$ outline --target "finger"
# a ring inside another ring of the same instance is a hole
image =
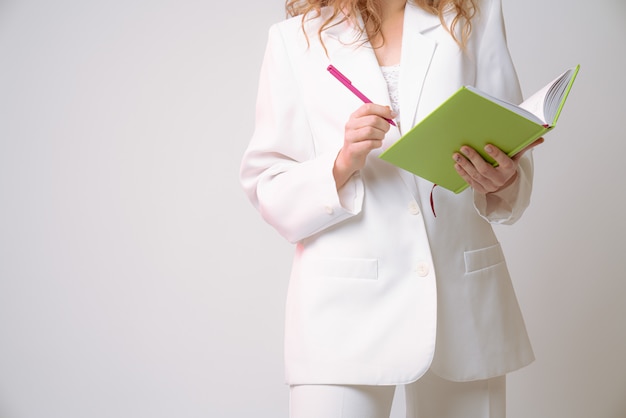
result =
[[[471,175],[465,169],[460,163],[456,163],[455,168],[458,174],[468,183],[471,188],[480,193],[486,194],[488,192],[484,185],[478,181]]]
[[[507,161],[500,158],[505,167],[500,166],[495,167],[489,162],[484,159],[478,152],[470,147],[465,146],[461,148],[463,154],[455,152],[454,158],[457,163],[456,166],[457,171],[472,188],[482,193],[489,193],[498,190],[516,171],[516,164],[511,161]],[[497,148],[491,152],[499,151]],[[504,158],[508,159],[505,153]]]
[[[484,149],[487,154],[494,159],[498,166],[499,166],[499,170],[508,173],[516,170],[517,166],[516,162],[500,149],[492,144],[487,144]]]
[[[489,179],[484,173],[490,169],[493,170],[493,167],[482,159],[476,151],[472,149],[463,149],[468,147],[462,147],[463,154],[459,153],[454,153],[453,158],[456,162],[457,170],[468,183],[472,182],[476,182],[480,184],[486,184],[491,183]],[[481,166],[480,168],[476,166]]]
[[[392,110],[389,106],[385,106],[372,103],[365,103],[358,108],[352,115],[357,118],[370,115],[374,115],[380,118],[387,120],[387,119],[391,120],[397,116]]]
[[[378,127],[368,125],[358,128],[352,128],[346,129],[345,134],[345,142],[348,143],[358,143],[358,142],[374,140],[381,141],[385,138],[386,131]]]
[[[524,154],[525,153],[531,149],[543,143],[545,138],[541,137],[540,137],[529,145],[516,154],[513,158],[517,162]]]
[[[515,179],[517,171],[517,161],[511,159],[508,155],[498,148],[491,144],[485,145],[485,151],[497,164],[497,168],[486,161],[474,150],[468,147],[462,147],[462,151],[468,155],[474,168],[468,166],[468,164],[463,164],[463,160],[459,158],[459,164],[470,177],[474,183],[471,183],[475,190],[485,193],[494,192],[509,184]],[[477,160],[480,157],[482,161]]]
[[[464,146],[460,148],[462,153],[465,156],[469,164],[473,165],[473,170],[467,171],[471,174],[475,171],[482,176],[488,176],[494,169],[493,165],[485,160],[477,151],[472,148],[468,146]],[[467,168],[467,162],[462,165]],[[476,174],[473,178],[477,178]]]
[[[383,140],[390,128],[388,123],[383,119],[374,115],[369,115],[357,118],[351,118],[347,123],[345,129],[345,141],[349,143],[371,140]]]
[[[517,174],[518,162],[510,157],[502,150],[492,144],[487,144],[485,147],[485,152],[497,162],[497,167],[493,167],[491,171],[486,172],[485,175],[488,175],[493,188],[487,187],[487,191],[491,192],[495,191],[511,183],[516,178]]]
[[[389,124],[382,118],[376,115],[365,115],[355,118],[351,118],[346,126],[351,129],[355,129],[355,130],[369,127],[374,128],[385,133],[390,129]]]
[[[359,169],[364,166],[367,157],[371,151],[382,146],[382,141],[370,140],[372,141],[362,141],[345,146],[341,149],[340,153],[348,163],[351,166],[355,169]]]

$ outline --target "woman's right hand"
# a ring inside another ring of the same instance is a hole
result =
[[[366,103],[357,109],[351,116],[345,126],[344,143],[335,161],[333,172],[337,188],[341,188],[355,172],[363,168],[368,154],[373,150],[381,147],[385,135],[389,130],[391,125],[385,119],[392,119],[397,115],[387,106],[378,105],[371,103]]]

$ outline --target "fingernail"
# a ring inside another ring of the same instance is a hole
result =
[[[493,151],[493,147],[490,145],[486,145],[485,147],[485,151],[489,153],[492,153]]]
[[[391,113],[391,117],[395,119],[398,115],[398,113],[397,112],[392,110]]]

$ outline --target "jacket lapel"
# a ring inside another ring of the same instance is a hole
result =
[[[400,85],[400,120],[403,133],[409,130],[416,122],[416,114],[423,85],[436,48],[436,42],[422,34],[441,25],[439,18],[414,5],[409,0],[405,10],[401,56]],[[384,105],[390,105],[389,93],[374,51],[365,34],[359,34],[358,29],[353,22],[345,21],[331,27],[322,34],[327,49],[330,62],[373,102]],[[397,169],[398,174],[418,202],[423,206],[416,185],[415,176],[408,171]],[[357,23],[362,24],[359,16]]]
[[[401,58],[400,81],[400,114],[403,133],[408,131],[417,121],[415,120],[420,97],[425,79],[436,48],[436,42],[423,35],[424,32],[441,25],[439,18],[408,2],[405,10]]]
[[[408,1],[405,10],[401,56],[400,85],[400,110],[401,124],[405,132],[414,125],[420,96],[425,79],[436,48],[436,42],[422,34],[441,25],[440,19]],[[362,20],[357,16],[357,22],[346,21],[333,25],[323,33],[323,37],[331,63],[352,81],[354,86],[361,90],[365,95],[375,103],[386,105],[390,104],[389,95],[387,87],[374,52],[366,34],[360,34],[356,25],[362,25]]]
[[[382,105],[390,105],[388,90],[373,49],[370,44],[366,34],[360,34],[357,26],[352,22],[346,21],[331,27],[322,34],[327,49],[330,62],[350,80],[352,84],[373,102]],[[357,21],[359,25],[363,24],[359,17]]]
[[[436,41],[424,36],[424,32],[435,28],[441,25],[440,19],[407,1],[404,19],[399,87],[400,91],[400,104],[401,134],[407,132],[415,125],[418,107],[423,87],[436,47]],[[398,168],[398,174],[423,210],[428,206],[428,199],[420,195],[419,190],[430,190],[430,183],[404,170]],[[428,183],[418,188],[418,183]]]

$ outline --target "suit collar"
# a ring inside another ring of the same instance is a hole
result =
[[[405,10],[405,24],[408,23],[414,25],[409,28],[413,28],[421,33],[423,33],[431,29],[441,26],[441,21],[438,16],[428,12],[420,7],[415,5],[412,1],[408,1]],[[411,22],[407,22],[406,17],[407,12],[410,16]]]
[[[408,2],[405,12],[401,57],[400,80],[400,112],[402,127],[404,132],[408,131],[416,122],[417,109],[422,90],[436,47],[436,42],[422,33],[435,28],[441,25],[439,18]]]
[[[359,36],[359,27],[363,27],[363,20],[359,14],[353,19],[344,19],[344,15],[340,15],[331,24],[329,28],[323,32],[325,36],[342,41],[345,45],[357,41],[362,40]],[[438,16],[432,14],[417,6],[408,0],[405,10],[405,22],[410,24],[409,30],[415,30],[422,33],[441,25],[441,21]],[[328,8],[322,10],[322,19],[324,20],[330,16]],[[406,14],[410,15],[410,22],[406,22]],[[407,27],[405,24],[404,28],[406,31]]]

